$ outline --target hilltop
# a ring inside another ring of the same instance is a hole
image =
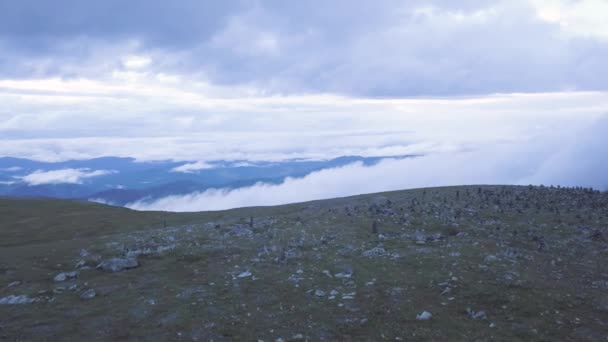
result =
[[[66,200],[0,198],[0,337],[9,340],[198,340],[202,341],[257,340],[269,341],[310,340],[368,340],[409,341],[413,340],[514,341],[543,340],[604,341],[608,333],[608,193],[588,189],[522,186],[467,186],[408,190],[271,207],[243,208],[223,211],[192,213],[140,212],[101,204]]]

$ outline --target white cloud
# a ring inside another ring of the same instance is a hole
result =
[[[100,170],[78,169],[69,168],[65,169],[47,171],[39,170],[25,176],[15,177],[30,185],[55,184],[69,183],[70,184],[82,184],[84,179],[111,174],[117,172],[112,170]]]
[[[4,168],[0,168],[0,171],[11,172],[16,172],[21,170],[23,168],[16,166],[12,167]]]
[[[580,35],[590,37],[597,37],[603,39],[608,39],[608,22],[607,18],[608,12],[608,1],[602,0],[531,0],[537,11],[540,18],[549,22],[557,23],[564,32],[573,35]]]
[[[171,172],[192,173],[193,173],[200,170],[206,169],[210,169],[214,168],[214,166],[205,162],[200,161],[196,161],[198,162],[184,164],[179,166],[172,169]]]
[[[149,75],[135,83],[115,80],[22,80],[0,81],[0,101],[6,105],[0,108],[0,155],[49,160],[94,157],[108,155],[135,157],[140,159],[209,160],[273,160],[295,158],[325,159],[347,154],[370,155],[395,155],[413,153],[427,153],[497,140],[518,140],[549,131],[583,125],[608,112],[608,92],[571,92],[520,94],[501,94],[485,96],[445,98],[357,98],[327,94],[271,96],[260,94],[249,94],[248,89],[232,90],[189,82],[167,83]]]
[[[279,185],[259,183],[253,186],[231,190],[225,189],[213,189],[183,196],[179,195],[162,198],[151,202],[143,201],[128,204],[133,209],[148,210],[189,211],[216,210],[247,206],[271,205],[411,188],[473,184],[547,184],[573,186],[590,186],[598,188],[608,188],[608,161],[594,157],[595,151],[604,149],[608,144],[608,136],[604,135],[608,127],[608,118],[597,121],[591,126],[567,136],[559,135],[537,137],[524,142],[496,143],[476,147],[469,151],[450,151],[409,159],[386,159],[370,167],[357,162],[344,167],[319,171],[298,179],[289,178]]]
[[[123,64],[126,68],[131,69],[141,69],[146,67],[152,62],[151,58],[144,56],[131,55],[124,58],[123,59]]]

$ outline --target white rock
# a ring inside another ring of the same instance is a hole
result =
[[[36,300],[27,296],[23,295],[9,295],[9,296],[1,298],[0,299],[0,305],[12,305],[27,304],[35,302]]]
[[[341,279],[346,278],[350,278],[352,277],[352,273],[342,272],[340,273],[338,273],[334,275],[337,278]]]
[[[430,320],[432,318],[432,314],[431,313],[427,311],[423,311],[421,314],[417,315],[416,319],[419,320],[424,320],[422,321]]]
[[[241,273],[236,277],[241,278],[251,277],[252,275],[253,274],[249,271],[245,271]]]

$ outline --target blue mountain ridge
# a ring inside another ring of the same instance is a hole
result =
[[[72,160],[57,162],[47,162],[11,157],[0,157],[0,196],[31,197],[45,197],[71,199],[95,200],[117,205],[123,205],[140,200],[152,200],[172,195],[181,195],[213,188],[224,188],[233,189],[252,185],[259,182],[274,184],[282,183],[287,177],[299,178],[320,170],[344,166],[356,162],[360,162],[368,166],[373,165],[386,158],[410,158],[416,155],[407,155],[392,157],[380,156],[376,157],[344,156],[328,160],[309,160],[295,159],[276,162],[235,160],[231,161],[211,161],[206,163],[211,167],[190,172],[175,172],[174,168],[194,162],[165,160],[155,161],[138,161],[133,158],[115,157],[103,157],[85,160]],[[102,170],[111,171],[107,174],[82,179],[77,183],[29,184],[21,178],[34,172],[45,172],[65,169],[79,169],[88,172]]]

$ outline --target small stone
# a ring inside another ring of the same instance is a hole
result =
[[[10,288],[11,287],[19,286],[22,283],[19,281],[14,281],[10,283],[6,286]]]
[[[249,271],[245,271],[241,273],[236,277],[241,278],[251,277],[252,275],[253,274]]]
[[[68,279],[65,273],[61,273],[59,274],[58,274],[53,278],[55,282],[62,282]]]
[[[486,315],[485,311],[480,311],[475,313],[474,313],[471,318],[475,320],[483,320],[487,319],[487,315]]]
[[[54,277],[54,281],[58,282],[62,282],[67,280],[70,279],[76,278],[78,276],[78,272],[74,271],[70,272],[67,272],[61,273],[57,275]]]
[[[95,298],[96,294],[95,290],[93,289],[89,289],[84,291],[83,291],[80,296],[81,299],[87,300]]]
[[[483,320],[487,319],[487,315],[485,311],[480,311],[476,312],[472,310],[469,308],[467,308],[466,311],[468,314],[470,319],[477,320]]]
[[[119,272],[128,269],[135,268],[139,266],[137,259],[133,258],[111,258],[100,263],[97,267],[107,272]]]
[[[9,295],[9,296],[1,298],[0,299],[0,305],[14,305],[27,304],[35,302],[36,300],[27,296],[23,295]]]
[[[416,319],[424,321],[429,320],[432,318],[432,314],[431,313],[427,311],[423,311],[421,314],[417,315]]]
[[[354,299],[354,298],[356,294],[356,292],[350,292],[352,293],[347,293],[342,295],[342,299],[345,300],[349,300]]]
[[[352,272],[341,272],[334,275],[334,276],[339,279],[350,278],[352,277]]]
[[[365,257],[371,257],[382,256],[386,255],[386,250],[382,247],[375,247],[371,249],[363,252],[362,255]]]
[[[488,263],[497,261],[499,259],[495,256],[493,255],[489,255],[484,258],[484,262]]]
[[[325,291],[318,289],[314,292],[315,296],[320,297],[324,297],[326,295]]]

